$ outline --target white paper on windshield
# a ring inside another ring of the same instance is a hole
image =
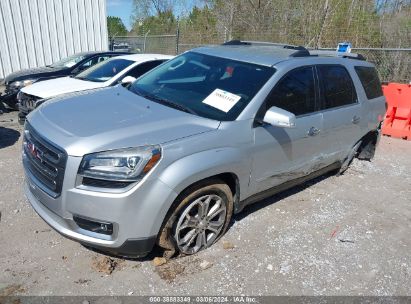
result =
[[[210,95],[205,98],[202,102],[220,110],[227,113],[241,98],[241,96],[236,95],[226,91],[219,89],[215,89]]]

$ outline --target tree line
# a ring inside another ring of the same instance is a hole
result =
[[[215,43],[234,39],[263,40],[302,45],[315,48],[328,47],[335,47],[337,42],[350,41],[355,47],[411,47],[411,0],[257,0],[133,0],[132,29],[128,32],[118,17],[108,17],[109,36],[135,36],[175,34],[178,28],[183,42],[196,44]]]
[[[174,53],[176,49],[181,52],[203,44],[217,44],[234,39],[275,42],[306,46],[312,48],[335,48],[338,42],[349,41],[355,48],[411,48],[411,0],[133,0],[132,27],[128,32],[119,19],[109,17],[108,24],[109,36],[151,37],[146,43],[144,38],[145,51],[170,53]],[[411,51],[360,51],[366,58],[375,63],[383,80],[409,82],[411,75]],[[175,35],[179,32],[178,47],[175,39],[171,37],[164,38],[152,36],[159,35]]]

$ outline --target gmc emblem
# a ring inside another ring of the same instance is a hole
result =
[[[33,157],[37,159],[41,162],[43,161],[43,152],[38,149],[34,144],[28,141],[27,144],[27,146],[28,150]]]

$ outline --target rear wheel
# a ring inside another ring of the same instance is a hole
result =
[[[188,255],[194,254],[214,244],[225,232],[231,219],[233,208],[233,196],[229,186],[219,181],[215,180],[201,183],[186,190],[175,204],[175,208],[169,216],[161,232],[158,243],[165,251],[165,257],[169,258],[177,252]]]
[[[340,175],[344,173],[348,168],[351,164],[354,159],[358,154],[358,151],[362,143],[362,141],[359,141],[351,150],[347,157],[344,161],[339,171],[338,170],[338,175]]]

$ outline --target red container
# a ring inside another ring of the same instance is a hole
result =
[[[384,94],[386,98],[388,106],[385,119],[382,128],[382,134],[402,139],[411,140],[411,84],[406,84],[391,83],[382,86]]]

